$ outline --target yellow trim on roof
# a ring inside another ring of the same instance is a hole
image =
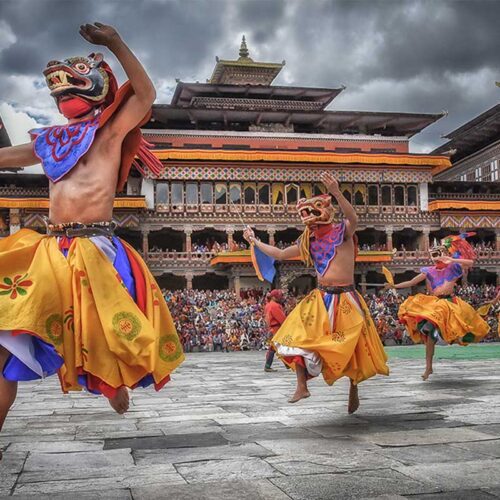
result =
[[[430,211],[434,211],[450,209],[462,209],[474,211],[496,211],[500,210],[500,201],[460,200],[437,200],[429,202],[428,209]]]
[[[12,208],[16,209],[29,208],[35,208],[46,209],[50,208],[50,203],[48,198],[25,198],[17,197],[19,198],[2,197],[0,200],[0,208]],[[147,208],[145,199],[141,197],[132,198],[130,197],[119,197],[114,200],[114,208]]]
[[[215,160],[222,161],[271,161],[294,162],[329,163],[348,163],[371,164],[399,165],[446,167],[451,166],[449,158],[444,156],[438,156],[403,154],[377,154],[312,152],[290,151],[272,151],[250,150],[238,151],[183,149],[166,149],[164,150],[152,150],[153,154],[160,160],[204,160],[211,161]]]

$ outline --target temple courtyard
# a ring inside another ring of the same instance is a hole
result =
[[[191,354],[163,391],[139,390],[133,394],[130,411],[124,416],[115,415],[103,399],[86,394],[60,395],[57,378],[21,386],[17,402],[0,437],[5,459],[0,463],[0,498],[98,499],[197,499],[201,500],[370,499],[500,499],[500,345],[438,348],[434,376],[426,383],[419,378],[425,364],[421,347],[389,347],[391,376],[375,378],[359,386],[363,404],[355,415],[349,416],[346,410],[348,384],[343,380],[331,388],[318,379],[311,382],[312,397],[293,406],[286,403],[294,385],[294,375],[276,361],[277,373],[263,373],[264,352]]]

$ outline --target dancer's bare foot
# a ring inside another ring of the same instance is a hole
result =
[[[424,381],[428,380],[429,376],[434,373],[432,369],[426,369],[423,375],[422,376],[422,380]]]
[[[348,409],[348,413],[351,414],[355,413],[358,409],[360,404],[358,391],[358,387],[351,382],[349,393]]]
[[[288,403],[292,404],[297,402],[301,400],[301,399],[305,399],[310,397],[310,392],[306,389],[300,389],[298,387],[294,394],[288,401]]]
[[[112,408],[119,414],[124,414],[129,408],[129,396],[128,389],[123,386],[118,389],[115,397],[108,400]]]

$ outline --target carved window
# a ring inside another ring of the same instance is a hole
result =
[[[270,188],[269,184],[261,183],[258,186],[258,198],[259,204],[265,205],[269,205],[270,203]]]
[[[249,205],[251,204],[255,204],[256,196],[256,189],[255,184],[251,183],[245,183],[244,186],[244,191],[243,195],[244,199],[244,203]]]
[[[282,205],[284,202],[284,184],[280,183],[273,183],[272,186],[272,201],[273,205]]]
[[[230,197],[231,203],[238,204],[242,203],[241,202],[241,185],[236,183],[231,183],[230,186]]]
[[[340,188],[342,193],[346,199],[350,202],[352,202],[352,186],[349,184],[341,184]]]
[[[358,206],[362,206],[366,204],[366,185],[361,184],[357,184],[355,185],[354,198],[354,204]]]
[[[491,164],[491,181],[498,181],[500,177],[499,161],[498,160],[494,160]]]
[[[370,185],[368,188],[368,204],[371,206],[378,206],[379,202],[378,197],[378,187],[375,185]]]
[[[215,200],[216,204],[220,205],[224,205],[227,204],[227,185],[223,183],[216,183],[215,186]]]
[[[414,207],[417,206],[417,190],[416,186],[409,186],[408,189],[407,193],[408,199],[408,206]]]
[[[299,186],[295,184],[288,184],[286,187],[286,201],[288,205],[293,205],[297,203],[299,196]]]
[[[156,203],[159,204],[168,204],[169,202],[169,184],[166,182],[158,182],[156,185]]]
[[[404,206],[404,187],[402,186],[396,186],[394,190],[394,197],[395,205],[398,206]]]
[[[197,183],[192,182],[188,182],[187,184],[186,182],[186,204],[191,205],[197,205],[198,203],[198,187]]]
[[[392,204],[392,198],[391,187],[387,185],[383,185],[385,186],[382,186],[382,205],[387,206],[391,206]]]
[[[313,186],[313,194],[314,196],[318,196],[326,193],[326,188],[323,183],[315,183]]]
[[[301,183],[300,186],[300,193],[299,198],[311,198],[312,196],[313,191],[312,186],[310,183]]]
[[[178,205],[183,204],[183,183],[181,182],[172,182],[171,187],[171,201],[172,205]]]
[[[201,183],[200,192],[200,200],[202,204],[212,204],[213,202],[213,183],[203,182]]]

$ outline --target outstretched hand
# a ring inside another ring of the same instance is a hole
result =
[[[323,183],[326,187],[329,192],[334,195],[335,195],[341,192],[340,191],[339,184],[337,180],[331,173],[327,172],[323,172],[320,176],[320,178]]]
[[[120,37],[116,29],[111,26],[96,22],[93,24],[89,24],[81,25],[79,32],[81,36],[91,44],[100,45],[108,47],[116,40]]]
[[[243,236],[248,243],[253,244],[254,244],[256,237],[255,239],[255,234],[253,230],[248,226],[247,226],[244,231]]]

